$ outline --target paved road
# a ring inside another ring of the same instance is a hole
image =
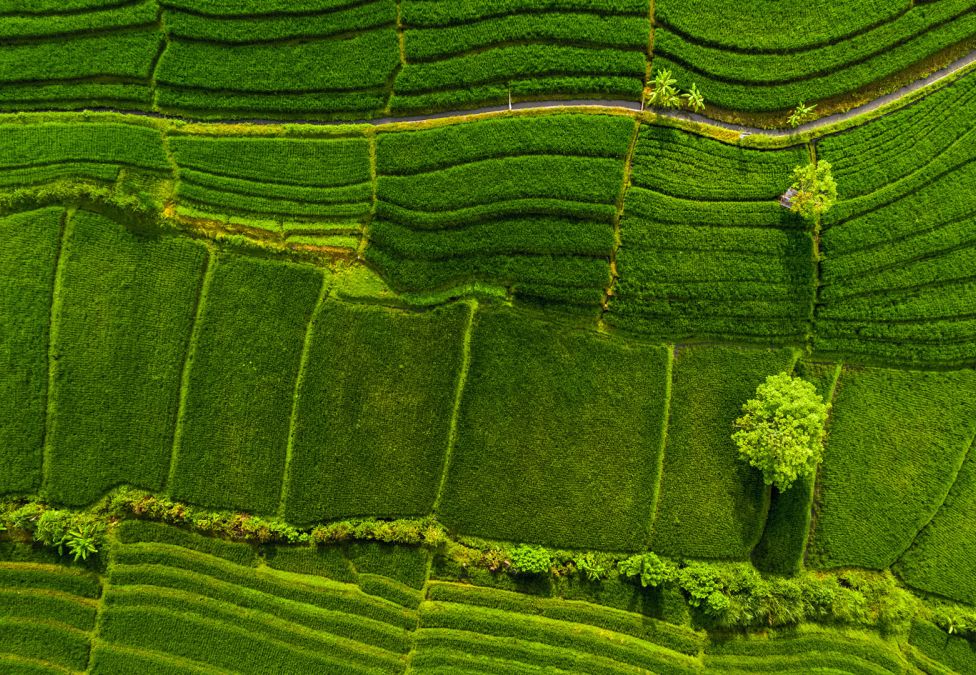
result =
[[[795,129],[765,129],[729,123],[712,119],[696,113],[680,110],[655,110],[656,113],[664,117],[702,123],[739,132],[745,135],[763,135],[773,137],[782,137],[827,126],[868,113],[933,84],[966,67],[976,63],[976,49],[946,67],[899,89],[848,111],[834,114],[803,124]],[[397,122],[415,122],[513,110],[524,110],[577,107],[598,107],[639,112],[642,108],[640,103],[625,100],[575,99],[563,100],[520,102],[511,105],[489,106],[459,111],[448,111],[416,116],[387,117],[364,120],[333,121],[265,119],[205,121],[216,124],[250,124],[267,125],[287,123],[315,125],[362,124],[382,125]],[[166,119],[185,119],[154,112],[95,109],[102,111],[119,112]]]

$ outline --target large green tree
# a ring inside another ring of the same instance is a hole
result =
[[[742,415],[734,423],[733,440],[737,445],[740,458],[761,471],[767,485],[772,484],[782,491],[787,489],[798,479],[813,474],[822,458],[829,404],[825,403],[812,384],[786,373],[769,376],[757,389],[756,397],[743,404]]]

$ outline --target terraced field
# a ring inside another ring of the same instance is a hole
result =
[[[782,3],[656,0],[247,0],[0,1],[0,221],[0,673],[893,673],[919,675],[976,673],[976,338],[974,320],[976,29],[973,0]],[[823,455],[787,489],[741,459],[742,407],[772,375],[793,375],[810,383],[805,412],[773,454],[818,444],[806,425],[826,424]],[[829,162],[838,192],[822,213],[800,215],[808,195],[794,170]],[[787,116],[802,100],[816,105],[814,116],[851,111],[787,132]],[[672,73],[679,111],[660,107],[662,70]]]
[[[0,35],[8,46],[0,63],[0,110],[67,110],[94,107],[163,112],[192,118],[358,119],[441,110],[461,110],[516,101],[583,97],[640,103],[651,69],[670,68],[684,89],[696,82],[718,114],[723,110],[779,126],[799,100],[820,100],[833,109],[922,77],[928,65],[946,64],[971,49],[976,17],[972,0],[911,3],[907,0],[877,0],[862,8],[863,3],[822,1],[786,8],[770,0],[756,0],[745,7],[723,0],[692,4],[672,0],[506,0],[488,5],[468,0],[349,0],[210,2],[199,0],[80,0],[64,3],[46,1],[0,7]]]

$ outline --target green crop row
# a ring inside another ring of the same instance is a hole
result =
[[[757,473],[750,470],[738,459],[729,432],[742,404],[768,375],[789,369],[795,357],[790,350],[745,350],[728,347],[684,347],[676,353],[671,394],[671,409],[663,465],[661,493],[653,528],[651,548],[667,555],[709,558],[747,558],[761,536],[769,499],[769,491]]]
[[[488,159],[527,155],[625,158],[634,126],[633,119],[621,116],[581,114],[555,114],[543,116],[499,118],[400,132],[380,132],[377,138],[377,172],[381,175],[399,175],[425,172]]]
[[[445,524],[471,534],[506,540],[527,540],[565,546],[579,546],[614,550],[642,548],[657,487],[658,463],[667,397],[668,352],[660,347],[616,344],[597,335],[568,333],[554,325],[527,320],[512,311],[483,311],[476,314],[471,340],[471,364],[459,412],[458,437],[439,511]],[[618,497],[612,506],[602,497],[610,491]],[[512,480],[511,466],[519,466],[518,480]],[[561,448],[556,456],[548,449]]]
[[[732,0],[709,0],[690,4],[681,0],[656,0],[654,6],[655,20],[688,36],[692,40],[727,48],[731,51],[769,53],[801,51],[841,41],[872,27],[889,24],[908,11],[912,4],[907,0],[844,0],[816,6],[795,6],[790,8],[760,3],[745,4]]]
[[[964,638],[950,635],[933,624],[923,620],[916,620],[912,626],[909,638],[910,644],[931,659],[944,666],[960,673],[976,671],[976,652],[971,644]]]
[[[120,523],[114,534],[123,544],[149,543],[167,544],[218,557],[243,566],[256,566],[258,561],[254,549],[249,546],[212,537],[208,537],[177,528],[149,521],[131,520]]]
[[[53,282],[59,244],[60,227],[63,211],[58,207],[6,217],[0,223],[0,234],[3,244],[0,248],[0,324],[4,327],[0,350],[0,391],[0,407],[7,412],[0,417],[0,461],[5,469],[0,474],[0,493],[31,493],[40,488],[46,411],[49,328]]]
[[[804,52],[802,57],[779,54],[757,54],[731,53],[726,49],[697,44],[662,27],[655,31],[655,64],[670,68],[679,81],[695,81],[708,94],[710,102],[727,109],[755,111],[789,110],[801,100],[828,98],[856,90],[903,71],[944,49],[971,37],[976,26],[976,17],[971,0],[922,5],[891,24],[863,34],[849,37],[836,44]]]
[[[688,628],[682,627],[648,618],[642,615],[599,606],[588,603],[538,597],[528,594],[466,585],[445,583],[433,583],[428,593],[428,598],[433,601],[457,603],[578,624],[585,625],[634,637],[676,652],[696,656],[705,645],[702,636]]]
[[[897,574],[909,585],[920,590],[937,594],[970,604],[976,604],[976,536],[972,514],[976,511],[976,454],[970,449],[944,502],[929,524],[922,530],[910,548],[894,567]]]
[[[510,14],[447,26],[426,27],[422,24],[409,24],[409,13],[405,27],[406,60],[411,63],[441,59],[478,49],[482,50],[508,42],[528,42],[573,45],[582,40],[589,44],[612,48],[645,51],[649,40],[649,21],[647,16],[623,16],[610,18],[593,14],[570,12],[554,12],[550,13]]]
[[[511,647],[509,659],[519,661],[518,645],[527,643],[551,648],[562,656],[562,662],[574,658],[591,656],[605,659],[620,665],[640,668],[652,672],[678,672],[695,670],[698,660],[637,638],[585,625],[491,609],[444,602],[429,601],[422,606],[420,617],[420,635],[426,634],[428,629],[439,629],[443,632],[460,632],[479,641],[485,636],[504,638]]]
[[[523,12],[583,12],[608,16],[626,15],[647,16],[649,12],[648,0],[496,0],[489,4],[474,0],[404,0],[403,5],[404,21],[409,24],[431,26],[446,26],[464,22],[470,22],[502,16],[517,15]]]
[[[42,590],[58,592],[86,598],[98,598],[101,593],[101,586],[97,576],[74,569],[67,569],[62,566],[28,563],[5,563],[0,563],[0,587],[7,591],[16,590]]]
[[[0,666],[6,670],[5,657],[15,657],[52,664],[54,673],[58,668],[68,671],[83,671],[87,668],[90,646],[88,634],[70,627],[27,619],[17,619],[0,617]],[[16,663],[6,662],[14,668],[5,672],[20,673]]]
[[[396,0],[375,0],[367,2],[320,3],[320,6],[304,4],[285,3],[276,7],[273,3],[239,3],[214,6],[210,4],[164,0],[163,20],[169,35],[192,40],[225,43],[244,43],[267,42],[303,38],[322,38],[394,25],[396,21]]]
[[[878,189],[918,170],[920,163],[927,163],[944,152],[970,130],[972,111],[976,105],[976,78],[963,78],[952,85],[929,93],[922,101],[841,133],[825,137],[817,145],[818,156],[830,161],[840,195],[846,199]],[[908,147],[904,143],[907,134],[914,140]]]
[[[155,0],[139,0],[121,3],[114,0],[110,2],[97,3],[69,8],[63,3],[43,10],[39,3],[16,3],[11,7],[5,6],[4,11],[15,10],[12,14],[4,16],[0,29],[0,38],[7,40],[20,40],[58,37],[89,32],[102,32],[156,23],[158,10]],[[25,12],[17,13],[17,4],[23,4]],[[63,14],[51,14],[59,10],[69,10]]]
[[[211,556],[191,554],[169,545],[137,546],[120,550],[110,569],[110,582],[116,586],[147,586],[167,588],[208,597],[240,597],[234,601],[244,604],[263,600],[290,603],[295,607],[358,618],[381,633],[386,629],[408,630],[415,625],[415,617],[408,611],[389,602],[371,597],[355,587],[344,584],[305,583],[291,575],[280,577],[222,561]]]
[[[793,146],[784,150],[758,150],[729,145],[704,137],[666,127],[644,124],[641,128],[633,160],[631,179],[634,185],[677,197],[707,201],[720,201],[775,200],[789,185],[792,168],[809,161],[805,147]]]
[[[109,607],[102,617],[99,638],[110,644],[162,652],[227,670],[244,673],[291,672],[329,672],[372,673],[389,668],[397,660],[393,658],[380,658],[361,649],[333,648],[316,634],[311,632],[280,634],[263,622],[246,622],[239,618],[220,620],[188,611],[182,606],[175,610],[151,605]]]

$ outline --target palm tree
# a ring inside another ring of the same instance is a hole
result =
[[[788,121],[791,127],[796,128],[805,122],[813,118],[814,111],[817,106],[816,105],[806,106],[802,100],[789,116]]]
[[[680,103],[680,98],[677,91],[674,86],[678,81],[673,78],[670,70],[665,68],[656,72],[653,82],[653,89],[649,97],[648,101],[650,105],[662,107],[677,107]]]
[[[696,84],[693,83],[689,91],[682,96],[685,100],[688,107],[696,112],[701,112],[705,106],[705,102],[703,97]]]

